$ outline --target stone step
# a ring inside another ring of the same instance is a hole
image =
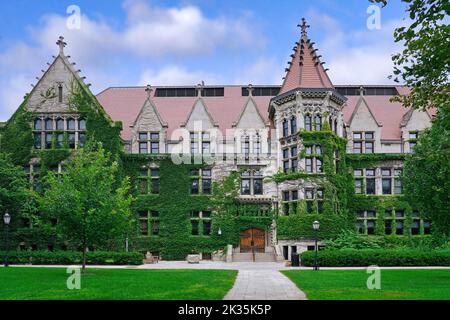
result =
[[[255,253],[255,262],[275,262],[276,260],[276,255],[273,253]],[[233,262],[253,262],[253,254],[251,253],[233,253]]]

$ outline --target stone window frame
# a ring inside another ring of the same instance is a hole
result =
[[[160,152],[160,146],[161,132],[157,131],[139,131],[138,134],[138,153],[141,154],[159,154]],[[155,144],[157,147],[157,152],[154,152],[154,148]]]
[[[199,236],[210,237],[212,233],[212,211],[210,210],[193,210],[190,212],[191,232],[191,236]],[[206,229],[205,226],[209,226]],[[209,230],[206,233],[205,230]]]
[[[84,147],[86,140],[86,134],[87,130],[86,125],[86,119],[82,115],[66,114],[38,114],[34,116],[32,127],[34,143],[33,148],[36,150],[44,150],[59,149],[64,147],[64,141],[66,135],[67,137],[69,146],[69,149],[75,149]],[[57,124],[61,119],[63,123],[63,128],[58,128]],[[69,128],[69,121],[73,121],[74,125],[74,128]],[[71,135],[73,135],[73,140],[71,140]],[[37,127],[37,123],[39,123],[39,127]]]
[[[138,212],[140,226],[140,230],[141,236],[149,236],[156,237],[160,235],[160,212],[155,210],[142,210]],[[145,226],[145,234],[143,231],[143,226]]]
[[[262,171],[259,169],[253,169],[249,170],[246,170],[240,173],[240,195],[247,196],[260,196],[264,194],[264,186],[263,181],[264,177]],[[260,182],[261,186],[261,192],[259,193],[255,193],[255,189],[256,182]],[[243,190],[243,183],[244,181],[248,181],[248,193],[244,193]]]
[[[358,210],[356,213],[356,218],[357,222],[356,224],[357,232],[360,234],[371,235],[375,235],[376,233],[377,218],[377,214],[376,210]]]
[[[375,153],[375,132],[373,131],[352,131],[352,138],[353,144],[352,153],[357,154],[368,154]],[[359,144],[360,148],[355,148],[356,144]],[[367,148],[368,145],[371,145],[371,147]],[[356,150],[358,150],[361,152],[356,152]],[[368,153],[367,150],[371,150]]]
[[[299,147],[296,143],[282,149],[283,167],[283,171],[284,173],[288,173],[289,171],[296,172],[298,171],[298,151]]]
[[[324,192],[324,188],[319,186],[314,186],[316,187],[305,187],[304,190],[304,199],[306,203],[306,210],[308,214],[319,214],[323,213]],[[314,212],[314,202],[318,203],[317,204],[317,210],[318,211]],[[312,196],[307,196],[310,194]]]
[[[305,145],[304,147],[306,156],[305,157],[305,171],[308,173],[324,173],[323,168],[322,147],[320,144],[313,144],[311,145]],[[317,150],[321,150],[318,153]],[[310,152],[307,150],[311,150]]]
[[[189,138],[190,154],[212,154],[211,150],[212,145],[211,134],[209,131],[189,131]],[[209,151],[207,152],[203,152],[207,149]]]
[[[297,117],[294,115],[290,117],[289,121],[290,129],[289,131],[291,135],[293,135],[297,134],[298,129],[297,122]]]
[[[139,194],[144,195],[159,195],[160,191],[160,168],[156,166],[151,165],[151,166],[142,167],[140,173],[138,177],[138,188]]]
[[[212,187],[212,168],[208,168],[194,169],[190,169],[189,173],[191,181],[190,190],[190,194],[195,196],[196,195],[212,195],[213,192]],[[194,188],[195,184],[197,186],[195,190]]]
[[[413,150],[417,143],[417,141],[419,137],[419,132],[418,130],[408,131],[408,137],[407,141],[409,146],[409,152],[412,153],[413,153]],[[413,136],[413,137],[410,136],[414,135]]]
[[[406,210],[402,209],[386,209],[384,213],[385,233],[385,235],[404,235],[405,233]],[[390,232],[387,232],[388,228],[387,228],[389,225]],[[401,226],[401,228],[398,227]]]

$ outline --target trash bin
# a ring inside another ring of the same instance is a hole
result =
[[[300,266],[300,262],[299,255],[298,253],[292,253],[291,256],[292,267],[298,267]]]

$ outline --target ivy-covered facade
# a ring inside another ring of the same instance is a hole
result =
[[[73,150],[80,148],[89,140],[99,141],[121,165],[120,175],[130,177],[136,199],[133,208],[136,214],[136,232],[111,241],[110,249],[125,250],[125,238],[132,249],[151,253],[166,259],[184,259],[189,253],[200,253],[204,259],[225,259],[230,244],[234,259],[249,259],[249,253],[262,259],[277,260],[290,259],[291,253],[309,250],[315,237],[312,221],[321,221],[318,236],[322,239],[335,237],[344,230],[354,230],[367,235],[403,239],[428,236],[433,224],[406,202],[401,189],[401,170],[405,153],[410,152],[420,131],[430,125],[431,114],[409,110],[388,101],[393,94],[402,94],[407,89],[390,86],[334,86],[307,34],[305,22],[281,86],[210,86],[109,88],[94,96],[64,52],[65,43],[62,37],[58,40],[59,54],[8,122],[0,128],[0,151],[10,154],[14,164],[23,166],[30,183],[30,200],[45,187],[45,173],[50,170],[63,174],[65,161],[69,161]],[[15,212],[13,225],[14,245],[23,250],[68,249],[71,245],[55,232],[57,221],[45,221],[45,212],[36,212],[38,206],[30,205],[30,212]]]

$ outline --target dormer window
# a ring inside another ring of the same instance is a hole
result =
[[[159,152],[159,132],[140,132],[139,135],[139,153],[144,154],[146,154],[150,152],[152,154],[158,154]]]

